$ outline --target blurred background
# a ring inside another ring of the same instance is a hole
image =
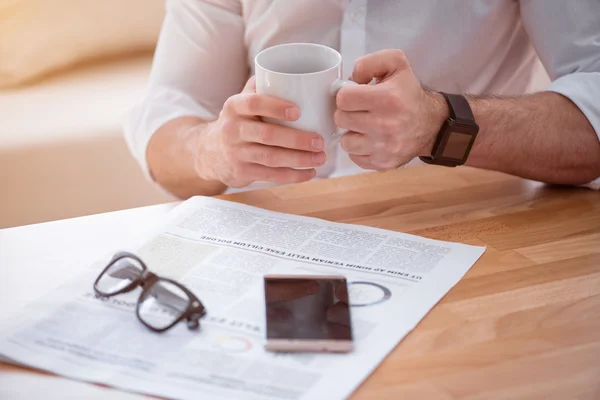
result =
[[[129,152],[122,134],[121,122],[125,111],[142,96],[149,73],[153,53],[164,14],[164,0],[0,0],[0,228],[22,225],[166,202],[174,199],[155,186],[145,177]]]

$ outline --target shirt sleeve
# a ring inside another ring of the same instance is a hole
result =
[[[568,98],[580,109],[587,118],[600,139],[600,0],[590,0],[565,1],[560,0],[520,0],[520,6],[522,19],[525,28],[539,57],[553,82],[546,89],[558,93]],[[600,189],[600,177],[587,185],[595,189]]]
[[[127,143],[132,153],[149,177],[146,156],[146,149],[153,134],[168,121],[183,116],[195,116],[210,120],[218,115],[226,99],[242,90],[248,75],[244,42],[244,24],[242,16],[241,4],[239,0],[167,0],[165,17],[156,50],[148,84],[143,98],[126,113],[124,120],[124,130]]]

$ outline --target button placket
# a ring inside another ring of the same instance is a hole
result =
[[[366,48],[365,38],[366,34],[365,28],[366,26],[366,12],[368,0],[351,0],[348,4],[344,17],[342,25],[340,47],[343,58],[343,78],[348,78],[352,72],[354,62],[360,57],[365,54]]]

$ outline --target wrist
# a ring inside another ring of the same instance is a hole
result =
[[[222,183],[203,180],[198,176],[196,165],[202,151],[198,146],[202,128],[206,121],[196,117],[179,117],[166,123],[155,132],[147,148],[147,160],[152,178],[164,188],[179,198],[187,198],[194,195],[214,195],[222,193],[225,188]]]
[[[420,152],[419,156],[430,156],[434,145],[440,130],[444,123],[450,116],[448,105],[442,94],[425,89],[424,92],[425,98],[424,105],[424,129],[425,143]]]
[[[190,128],[185,134],[186,136],[183,141],[189,156],[183,158],[189,158],[192,162],[191,169],[195,175],[194,182],[191,186],[195,194],[215,195],[223,193],[227,187],[215,174],[215,169],[220,166],[214,162],[215,156],[220,154],[214,133],[219,131],[214,130],[215,121],[203,121]]]
[[[185,136],[183,142],[185,145],[188,158],[192,164],[190,168],[195,174],[199,178],[205,181],[214,181],[218,180],[214,176],[214,172],[209,161],[211,148],[214,147],[212,144],[211,132],[212,122],[204,122],[195,126],[184,133]]]

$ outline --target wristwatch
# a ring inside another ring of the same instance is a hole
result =
[[[447,101],[450,113],[450,117],[446,120],[438,133],[437,138],[433,147],[431,156],[421,156],[419,157],[424,163],[453,167],[463,165],[466,161],[479,130],[479,126],[476,123],[472,111],[468,102],[464,96],[460,95],[441,93]]]

